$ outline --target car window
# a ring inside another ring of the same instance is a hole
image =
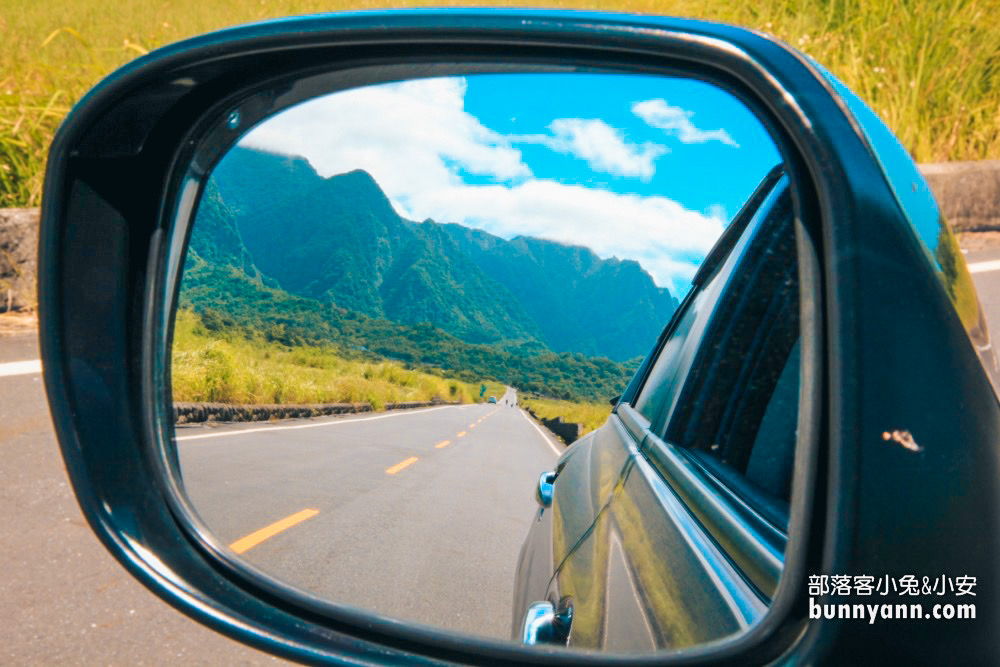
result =
[[[768,402],[750,451],[745,474],[748,480],[773,496],[787,500],[789,495],[789,485],[795,443],[799,402],[799,388],[800,342],[796,341],[790,352]]]
[[[736,232],[732,240],[723,237],[718,245],[723,249],[722,257],[714,257],[716,250],[706,259],[706,265],[711,267],[704,279],[700,280],[682,305],[656,355],[633,404],[635,409],[650,422],[650,428],[654,433],[663,434],[668,419],[676,407],[678,397],[696,357],[703,347],[702,340],[735,270],[750,241],[770,214],[781,202],[781,193],[787,193],[788,178],[781,177],[773,181],[766,181],[766,188],[759,197],[755,192],[751,218],[745,221],[735,220],[726,234]]]
[[[649,421],[654,429],[664,423],[667,410],[681,386],[682,374],[680,370],[685,357],[685,351],[690,352],[696,346],[687,344],[696,323],[712,303],[715,292],[714,286],[711,282],[705,288],[694,293],[687,302],[684,312],[679,318],[675,327],[665,342],[635,402],[635,409]]]
[[[649,429],[656,437],[650,447],[672,446],[692,460],[714,484],[735,495],[779,530],[787,524],[787,513],[798,413],[799,381],[799,287],[792,202],[787,180],[784,176],[771,189],[724,256],[692,292],[675,319],[647,373],[633,407],[650,422]]]
[[[768,211],[758,231],[747,230],[753,237],[740,260],[740,264],[713,311],[711,321],[699,343],[694,362],[685,377],[663,439],[688,451],[718,478],[779,525],[786,521],[798,411],[799,381],[799,287],[791,197],[786,188]]]

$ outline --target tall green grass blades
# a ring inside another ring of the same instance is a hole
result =
[[[564,422],[583,424],[582,434],[598,429],[607,419],[612,409],[608,402],[576,402],[535,397],[525,397],[519,396],[518,401],[521,405],[530,408],[537,416],[549,419],[562,417]]]
[[[40,46],[41,48],[45,48],[47,46],[61,34],[67,34],[75,38],[86,48],[90,48],[88,43],[83,38],[78,31],[68,26],[64,26],[52,31],[42,42]]]
[[[371,403],[377,411],[389,403],[440,400],[467,403],[484,401],[489,395],[502,395],[504,386],[495,382],[486,382],[487,390],[480,399],[480,385],[407,369],[396,363],[387,361],[374,363],[342,358],[334,349],[315,346],[286,346],[279,343],[246,339],[239,336],[206,329],[201,317],[189,310],[180,310],[176,318],[172,356],[172,388],[174,401],[211,402],[247,404]]]
[[[918,161],[1000,158],[1000,0],[736,0],[549,0],[549,6],[696,17],[739,24],[771,34],[812,55],[856,91],[888,124]],[[110,11],[95,0],[51,0],[44,2],[0,0],[0,143],[0,206],[35,206],[39,203],[46,150],[61,119],[82,95],[115,68],[164,44],[231,25],[286,15],[393,6],[454,6],[480,4],[475,2],[420,0],[413,1],[367,0],[360,2],[308,0],[218,0],[210,3],[193,0],[119,0]],[[538,5],[527,0],[489,2],[498,6]],[[44,111],[57,91],[61,94],[58,105]]]

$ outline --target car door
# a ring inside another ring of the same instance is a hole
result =
[[[766,197],[744,228],[735,227],[708,259],[681,311],[637,379],[634,396],[627,395],[606,428],[622,435],[623,463],[612,461],[615,474],[596,518],[558,567],[546,596],[571,622],[568,645],[614,651],[632,651],[691,646],[733,635],[760,620],[767,611],[782,571],[799,390],[799,290],[791,198],[785,177],[765,190]],[[554,516],[572,512],[568,506]]]

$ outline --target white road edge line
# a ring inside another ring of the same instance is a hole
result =
[[[1000,270],[1000,260],[991,260],[989,261],[977,262],[966,264],[970,273],[980,273]]]
[[[248,429],[235,430],[215,433],[181,436],[175,436],[175,440],[179,441],[234,436],[259,432],[313,428],[375,420],[408,415],[449,408],[463,408],[468,406],[463,405],[459,406],[444,406],[397,412],[376,416],[353,419],[344,419],[326,422],[281,426],[270,426]]]
[[[551,441],[544,433],[535,422],[531,420],[523,409],[518,408],[518,410],[531,426],[533,426],[542,438],[557,456],[561,456],[561,452],[553,445]]]
[[[41,373],[42,369],[40,359],[29,360],[13,362],[0,363],[0,377],[30,374]]]

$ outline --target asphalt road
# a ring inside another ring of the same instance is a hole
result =
[[[970,268],[980,301],[985,312],[990,332],[995,345],[1000,345],[1000,245],[997,247],[965,253],[966,261]],[[999,357],[1000,348],[996,348]]]
[[[514,575],[519,550],[535,512],[534,487],[539,474],[552,468],[561,450],[520,409],[504,405],[514,401],[513,390],[495,404],[439,407],[366,416],[299,420],[218,428],[203,426],[178,429],[180,462],[185,490],[202,519],[224,543],[234,545],[254,565],[284,581],[326,599],[371,610],[392,617],[480,635],[509,639]]]
[[[151,665],[174,664],[199,665],[272,665],[284,662],[220,636],[170,608],[130,577],[99,543],[81,515],[68,482],[54,435],[39,373],[3,375],[7,363],[39,359],[35,334],[0,337],[0,546],[0,665]]]
[[[158,665],[163,664],[216,665],[246,665],[283,664],[270,656],[217,635],[170,608],[133,580],[104,550],[83,520],[70,490],[54,436],[39,374],[2,375],[3,364],[39,358],[34,334],[0,336],[0,536],[0,561],[3,565],[0,581],[0,664]],[[1000,337],[1000,271],[984,263],[1000,260],[1000,246],[966,254],[992,334]],[[422,457],[415,463],[383,482],[399,483],[391,494],[403,493],[407,484],[432,484],[435,480],[421,469],[435,467],[434,455],[474,452],[473,446],[448,451],[451,446]],[[324,504],[317,515],[246,552],[249,559],[264,558],[268,549],[278,549],[282,538],[311,535],[318,540],[321,532],[307,525],[325,516],[342,516]],[[467,579],[455,578],[449,583],[465,597],[475,597],[478,589]],[[290,511],[298,511],[321,499],[303,497],[301,506],[289,504]],[[255,515],[261,525],[281,513],[275,510],[270,516]],[[405,447],[425,447],[427,441],[408,442]],[[408,582],[398,581],[398,590],[413,590]],[[236,525],[217,529],[237,535]],[[268,567],[287,567],[279,557]],[[438,534],[426,541],[438,542]],[[391,532],[381,531],[388,541]]]

